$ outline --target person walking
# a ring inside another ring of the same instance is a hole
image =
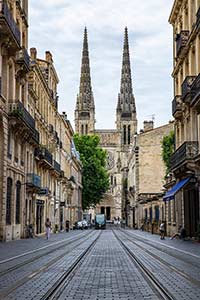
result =
[[[46,229],[46,235],[47,241],[50,237],[51,223],[49,219],[50,218],[47,218],[45,223]]]
[[[163,240],[165,239],[164,235],[165,237],[165,224],[163,221],[160,225],[159,229],[160,231],[160,239]]]

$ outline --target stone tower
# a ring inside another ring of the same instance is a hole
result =
[[[93,94],[91,84],[90,68],[89,57],[88,43],[87,34],[87,28],[85,28],[84,33],[83,45],[82,58],[81,72],[80,81],[79,94],[77,95],[77,99],[75,113],[75,131],[79,134],[87,134],[91,132],[94,132],[95,122],[95,110]]]
[[[122,64],[121,81],[120,92],[118,95],[118,102],[116,112],[116,122],[117,130],[120,130],[122,133],[122,145],[127,146],[131,144],[133,140],[134,135],[137,131],[137,124],[136,113],[135,100],[132,89],[131,71],[129,51],[128,34],[128,30],[126,26],[125,31],[124,38],[123,55]]]

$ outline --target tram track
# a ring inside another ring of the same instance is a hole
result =
[[[148,265],[146,266],[138,256],[133,253],[133,249],[132,251],[121,238],[121,235],[119,238],[119,234],[116,233],[116,231],[112,230],[114,235],[121,245],[122,247],[133,261],[139,268],[141,271],[144,277],[150,283],[152,287],[159,295],[160,299],[165,300],[175,300],[177,299],[172,293],[166,286],[166,285],[159,280],[158,279],[153,273],[153,272],[149,270]],[[137,244],[135,244],[137,247],[146,252],[145,249],[141,249]],[[175,268],[173,268],[173,272],[177,272]],[[129,239],[128,239],[130,242],[134,244],[134,242]],[[180,276],[182,275],[179,271],[178,275]],[[156,258],[152,256],[152,258],[156,259]]]
[[[60,277],[48,291],[45,295],[42,296],[41,300],[58,300],[63,291],[66,287],[70,279],[70,277],[72,274],[74,272],[79,268],[82,263],[84,259],[95,245],[98,239],[99,239],[102,232],[100,232],[96,238],[89,246],[89,247],[85,249],[83,253],[81,253],[70,267],[63,275],[64,276]]]
[[[54,257],[50,257],[49,261],[38,268],[32,270],[20,278],[13,284],[12,283],[10,287],[7,287],[3,289],[1,289],[0,294],[0,299],[5,299],[7,295],[11,294],[13,292],[24,284],[31,280],[38,275],[57,263],[67,255],[71,253],[74,249],[82,244],[88,240],[92,237],[92,230],[90,233],[86,235],[82,235],[77,238],[70,241],[68,241],[61,245],[57,248],[44,253],[41,255],[39,255],[33,259],[28,260],[28,262],[26,261],[12,268],[0,276],[0,283],[1,281],[3,276],[9,276],[8,278],[10,277],[12,272],[16,272],[17,271],[19,273],[20,268],[26,267],[31,264],[36,262],[37,260],[41,259],[51,253],[51,255],[62,249],[62,253],[59,255]],[[66,247],[68,247],[71,246],[72,248],[68,249],[68,251],[66,251]],[[75,244],[73,248],[73,244]],[[5,278],[4,281],[6,280]]]
[[[32,263],[38,259],[43,257],[51,253],[63,248],[63,246],[72,244],[73,243],[86,236],[91,234],[91,231],[90,233],[83,236],[82,234],[75,238],[72,238],[66,239],[60,243],[61,244],[57,247],[58,246],[55,244],[51,244],[48,249],[51,248],[51,249],[43,253],[19,263],[9,268],[8,267],[4,270],[0,271],[0,278],[5,275],[24,266],[26,266],[31,263]],[[22,257],[30,255],[29,251],[26,255],[26,252]],[[37,252],[41,251],[40,249],[36,249]],[[52,249],[53,247],[56,247],[58,248]],[[13,260],[18,258],[11,258]],[[6,262],[3,263],[6,265]]]
[[[121,233],[127,236],[129,241],[134,244],[138,247],[143,251],[144,251],[150,255],[168,268],[173,272],[175,271],[178,274],[182,276],[186,279],[200,288],[200,280],[199,280],[195,278],[191,278],[189,274],[185,273],[184,268],[180,269],[179,269],[170,263],[166,261],[166,257],[165,255],[165,260],[156,254],[135,242],[134,243],[133,238],[138,241],[144,243],[144,241],[143,240],[128,233],[122,230],[120,230]],[[176,259],[180,260],[183,264],[187,264],[188,266],[187,270],[191,265],[196,268],[196,265],[193,264],[186,261],[181,257],[170,253],[169,255],[175,259]],[[147,244],[158,251],[162,251],[160,248],[151,243],[146,243],[145,241],[145,245]]]

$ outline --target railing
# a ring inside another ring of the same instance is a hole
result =
[[[199,30],[200,26],[200,6],[199,9],[198,9],[196,17],[197,17],[196,22],[197,27]]]
[[[6,2],[7,1],[2,0],[0,3],[0,19],[2,18],[2,14],[5,19],[16,40],[18,44],[19,46],[21,41],[20,31],[12,15],[11,11],[10,11]]]
[[[26,184],[29,186],[40,188],[41,188],[41,177],[33,173],[28,173],[27,176],[26,180]]]
[[[58,172],[60,172],[61,171],[60,164],[56,161],[54,159],[54,169]]]
[[[182,85],[182,98],[183,102],[190,102],[191,100],[191,87],[196,77],[197,76],[187,76],[183,82]],[[187,96],[189,96],[189,99],[187,99]]]
[[[191,87],[192,96],[191,103],[192,105],[196,102],[197,98],[200,98],[200,72],[199,74],[194,81]]]
[[[28,52],[26,48],[22,48],[22,49],[18,51],[16,55],[16,59],[17,63],[21,63],[20,64],[24,63],[29,70],[30,60],[30,58]]]
[[[21,118],[31,129],[35,129],[35,121],[28,111],[27,111],[22,102],[18,101],[19,102],[10,104],[10,115],[13,116]]]
[[[198,142],[196,141],[192,141],[188,142],[184,142],[172,155],[170,161],[170,168],[173,169],[187,160],[190,160],[195,158],[198,154],[198,148],[199,150]]]
[[[177,34],[176,39],[176,52],[177,56],[178,56],[182,48],[186,46],[188,39],[189,35],[189,31],[185,30],[184,30],[179,33],[181,34]]]
[[[173,116],[177,113],[176,112],[180,111],[181,113],[182,109],[182,103],[181,96],[177,95],[177,97],[176,95],[172,102],[172,114]]]
[[[52,165],[53,160],[52,157],[51,153],[45,148],[41,148],[40,151],[40,157],[45,160],[50,164]]]

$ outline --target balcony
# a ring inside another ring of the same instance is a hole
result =
[[[196,78],[196,76],[187,76],[183,82],[182,85],[182,101],[186,103],[189,103],[190,105],[192,98],[192,92],[191,87],[193,83]]]
[[[179,95],[175,96],[175,97],[172,102],[172,114],[174,118],[179,119],[182,115],[182,99],[180,95]]]
[[[197,12],[196,19],[197,30],[200,30],[200,6]]]
[[[170,166],[171,170],[173,170],[179,166],[181,166],[189,161],[193,160],[198,154],[199,149],[198,142],[196,141],[192,141],[190,142],[184,142],[172,155],[170,161]]]
[[[192,96],[191,105],[196,107],[200,109],[200,72],[199,74],[195,79],[191,87]]]
[[[8,6],[5,0],[0,0],[0,33],[3,37],[4,34],[6,39],[8,36],[12,38],[12,40],[14,43],[15,48],[19,48],[21,43],[21,38],[20,31],[16,23]]]
[[[59,173],[61,172],[60,164],[56,161],[54,159],[54,170]]]
[[[184,30],[179,33],[181,34],[177,34],[176,39],[176,55],[179,56],[182,50],[186,45],[189,37],[189,31],[185,30]]]
[[[41,177],[33,173],[29,173],[27,174],[26,183],[27,187],[32,188],[39,188],[40,190],[41,186]]]
[[[51,153],[49,152],[47,148],[43,147],[39,148],[36,148],[35,150],[35,154],[36,160],[37,158],[40,162],[42,164],[48,168],[52,168],[53,161]]]
[[[23,48],[17,52],[16,55],[16,60],[17,64],[19,64],[25,72],[28,72],[30,69],[30,58],[28,53],[26,49],[27,48]]]
[[[35,128],[35,121],[28,111],[27,111],[22,102],[19,101],[15,103],[11,103],[9,106],[9,114],[10,118],[17,120],[18,128],[19,129],[23,130],[26,129],[30,134],[30,141],[37,142],[35,143],[39,144],[39,133]],[[25,125],[25,127],[23,126],[20,125]]]

